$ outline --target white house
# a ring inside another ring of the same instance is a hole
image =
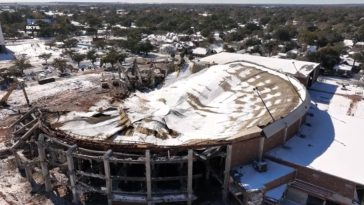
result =
[[[344,39],[344,41],[343,42],[346,47],[352,47],[354,45],[353,40],[348,39]]]
[[[165,44],[161,45],[160,49],[160,53],[166,54],[170,54],[175,53],[177,49],[176,48],[173,44]]]
[[[309,53],[313,53],[317,52],[317,46],[313,45],[308,45],[307,48],[307,52]]]
[[[352,68],[354,67],[344,64],[339,64],[341,65],[336,65],[334,66],[334,70],[343,76],[346,76],[347,77],[351,75],[352,71]]]
[[[192,53],[195,57],[196,56],[202,57],[207,55],[208,53],[208,49],[202,47],[198,47],[194,49],[193,48]]]

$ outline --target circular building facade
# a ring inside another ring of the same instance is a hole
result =
[[[25,169],[23,156],[29,160],[40,159],[46,191],[50,191],[54,186],[49,178],[49,170],[67,165],[64,172],[69,179],[68,186],[72,192],[73,201],[78,202],[80,193],[99,193],[105,196],[110,205],[114,202],[144,204],[186,201],[190,203],[195,200],[203,200],[203,194],[199,194],[203,188],[196,185],[213,176],[223,187],[222,198],[226,197],[229,190],[228,184],[231,167],[257,159],[261,160],[264,151],[283,143],[298,130],[308,109],[310,101],[307,91],[295,78],[260,66],[242,62],[236,62],[223,65],[216,65],[192,74],[179,73],[167,79],[163,86],[148,93],[136,92],[122,102],[104,100],[97,102],[86,112],[75,111],[63,112],[53,112],[34,108],[29,115],[40,119],[33,127],[41,129],[31,137],[37,141],[26,140],[31,134],[26,135],[17,128],[14,129],[15,139],[22,142],[23,155],[15,151],[19,167]],[[15,143],[14,150],[20,148],[20,143]],[[37,151],[31,151],[35,146]],[[23,122],[28,117],[23,117]]]

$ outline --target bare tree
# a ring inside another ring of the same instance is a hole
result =
[[[47,42],[44,44],[50,47],[48,48],[51,48],[55,46],[56,45],[54,40]]]
[[[92,49],[93,50],[88,51],[86,55],[86,58],[91,61],[91,62],[94,68],[96,66],[94,65],[98,57],[97,52],[96,54],[96,50]]]
[[[71,54],[71,59],[76,62],[78,67],[80,67],[80,62],[81,62],[87,57],[83,54],[75,53],[72,55]]]
[[[38,56],[38,58],[43,59],[48,66],[48,60],[51,58],[52,54],[50,53],[42,53],[42,54]]]
[[[22,55],[17,58],[17,59],[14,60],[14,65],[9,68],[9,70],[11,70],[12,75],[17,76],[19,77],[24,75],[24,70],[32,67],[32,66],[29,61],[29,58],[24,55]]]
[[[52,65],[58,70],[59,70],[61,74],[64,74],[66,71],[67,65],[66,61],[67,62],[65,59],[57,58],[56,57],[53,61]]]

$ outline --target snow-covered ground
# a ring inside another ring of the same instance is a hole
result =
[[[100,87],[101,74],[97,73],[93,73],[87,74],[73,76],[69,78],[59,78],[54,82],[46,84],[40,85],[36,82],[32,82],[27,84],[26,91],[31,104],[42,98],[47,97],[53,96],[62,93],[66,93],[69,91],[83,91],[92,89]],[[26,105],[26,101],[21,89],[13,91],[8,100],[8,104],[12,107],[9,108],[15,108],[19,106]],[[9,115],[12,111],[8,109],[0,109],[0,120],[2,120]],[[4,96],[6,93],[6,91],[0,91],[0,96]]]
[[[54,46],[51,48],[46,44],[47,40],[43,39],[33,38],[35,39],[25,39],[16,41],[12,41],[8,42],[6,46],[10,53],[14,53],[11,55],[0,55],[0,61],[12,59],[11,58],[13,54],[16,57],[24,55],[28,58],[30,63],[33,66],[29,69],[25,70],[25,73],[28,74],[33,72],[36,73],[41,71],[45,71],[44,66],[45,60],[39,58],[40,55],[44,53],[51,54],[51,58],[47,60],[48,64],[51,64],[54,59],[61,57],[67,59],[69,64],[70,64],[77,69],[77,63],[72,61],[68,56],[61,56],[64,49]],[[84,46],[80,46],[72,49],[79,53],[86,54],[90,47]],[[87,67],[92,66],[91,61],[84,59],[80,64],[81,67]],[[80,39],[80,45],[83,43]],[[57,72],[54,73],[57,74]]]
[[[15,56],[26,55],[29,59],[30,63],[33,65],[33,69],[36,68],[43,68],[42,63],[44,63],[44,60],[38,58],[38,56],[44,53],[48,53],[52,54],[51,58],[47,61],[50,62],[55,58],[58,58],[62,52],[62,49],[61,49],[54,47],[51,48],[44,43],[47,41],[40,39],[27,39],[25,40],[18,41],[12,42],[8,42],[6,47],[12,52],[13,52]]]
[[[0,160],[0,205],[53,205],[53,203],[48,199],[45,196],[36,194],[34,196],[30,193],[32,189],[30,184],[24,176],[23,178],[15,167],[14,159],[8,158],[9,159]]]
[[[43,97],[56,95],[57,94],[71,90],[86,90],[97,87],[100,83],[101,78],[101,74],[95,73],[90,74],[79,75],[68,78],[58,78],[55,82],[41,85],[35,83],[26,87],[26,91],[28,95],[30,102],[35,101]],[[9,99],[8,103],[11,105],[21,104],[25,104],[25,99],[21,90],[16,90],[18,91],[13,92]]]
[[[364,117],[363,113],[364,103],[363,98],[361,94],[364,89],[359,87],[353,86],[353,84],[348,84],[343,88],[342,83],[348,83],[341,79],[327,78],[321,78],[319,83],[315,84],[310,92],[312,100],[311,107],[309,111],[314,116],[308,116],[306,122],[309,125],[304,125],[300,131],[301,135],[294,137],[287,142],[286,148],[278,147],[269,152],[269,155],[295,163],[358,183],[364,185],[364,164],[357,161],[358,157],[364,155],[363,145],[364,143],[364,137],[361,131],[364,124]]]

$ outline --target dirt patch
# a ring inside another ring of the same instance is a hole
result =
[[[9,131],[7,128],[1,127],[0,127],[0,142],[4,142],[6,138],[7,135],[8,137]]]
[[[362,97],[358,95],[341,95],[345,97],[346,97],[351,100],[349,110],[348,108],[347,115],[351,116],[354,115],[355,111],[356,111],[357,103],[361,101],[362,99]]]
[[[111,98],[110,92],[100,89],[93,89],[86,91],[70,91],[61,93],[53,96],[49,96],[44,98],[39,99],[39,100],[33,104],[38,107],[47,109],[51,111],[88,111],[90,107],[94,106],[96,102],[100,101],[102,99],[110,97]]]

